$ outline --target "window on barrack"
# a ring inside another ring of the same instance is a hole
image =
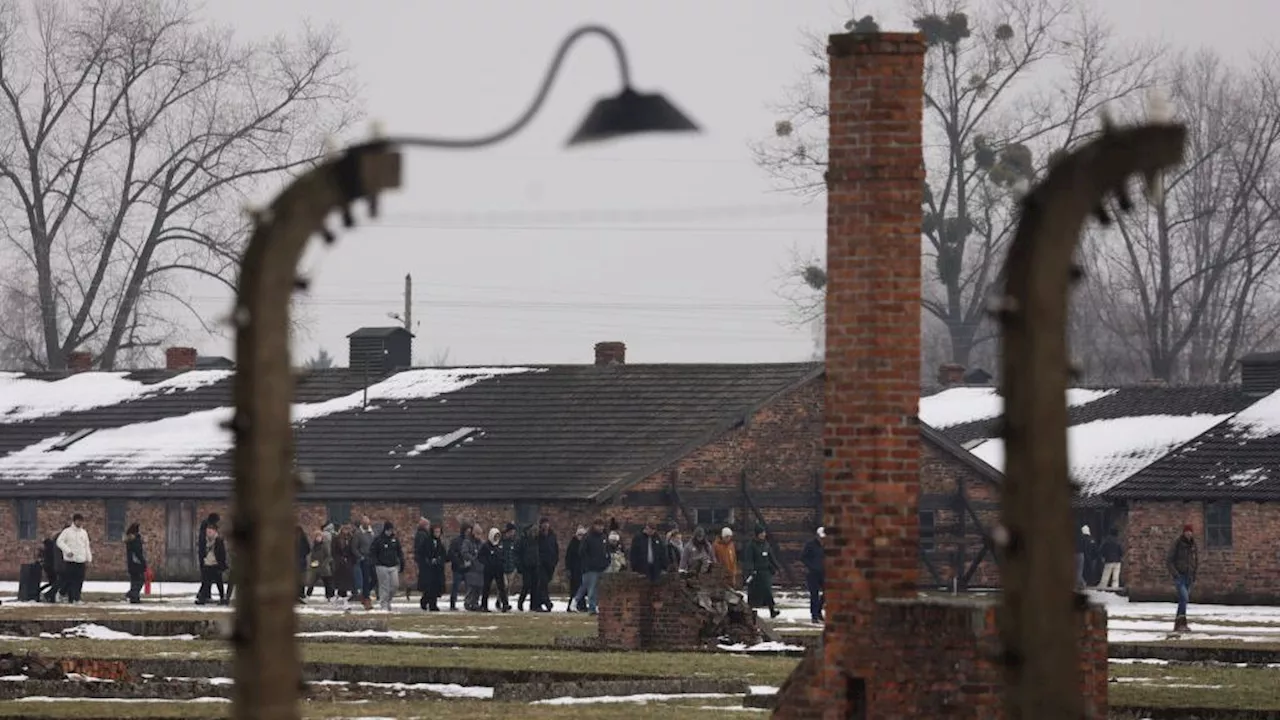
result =
[[[1232,546],[1233,535],[1232,530],[1232,504],[1228,501],[1207,502],[1204,507],[1205,546],[1209,548],[1228,548]]]

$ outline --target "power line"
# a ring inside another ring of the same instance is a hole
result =
[[[680,313],[731,312],[776,312],[787,310],[785,305],[777,304],[645,303],[540,301],[510,300],[443,300],[421,299],[415,302],[415,306],[434,308],[467,309],[536,310],[582,312],[675,312]],[[298,302],[307,306],[385,307],[396,302],[391,298],[317,298],[299,297]],[[217,301],[226,299],[212,296],[189,296],[192,301]]]
[[[745,227],[692,225],[688,226],[652,226],[545,224],[447,224],[379,222],[360,226],[369,229],[407,229],[430,230],[475,231],[548,232],[552,231],[599,232],[678,233],[690,234],[707,233],[731,233],[743,235],[762,233],[766,234],[825,233],[826,227]]]
[[[600,223],[647,223],[684,222],[714,219],[756,217],[825,216],[825,207],[790,204],[738,204],[739,205],[603,209],[541,210],[484,210],[480,211],[393,213],[386,216],[386,221],[454,225],[516,224],[521,225]]]

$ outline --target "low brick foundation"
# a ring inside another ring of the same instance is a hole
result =
[[[715,644],[723,635],[733,642],[755,643],[763,638],[763,629],[742,595],[734,591],[723,572],[714,572],[687,579],[673,573],[664,575],[653,583],[647,577],[632,573],[607,574],[602,577],[599,589],[598,642],[604,647],[637,650],[670,650],[695,649]],[[718,602],[725,597],[736,597],[736,605],[731,605],[723,618],[714,610],[700,605],[699,599]]]
[[[942,717],[969,720],[991,720],[1005,717],[1002,701],[1004,672],[998,661],[1001,649],[997,619],[998,606],[995,600],[962,598],[879,599],[871,624],[855,643],[841,646],[828,640],[810,653],[780,690],[775,718],[823,718],[845,706],[850,714],[838,717],[892,718],[901,717]],[[1093,606],[1080,614],[1081,680],[1088,718],[1107,718],[1107,649],[1105,608]],[[846,677],[847,697],[830,698],[815,680],[822,673],[834,667],[867,669],[863,677]]]

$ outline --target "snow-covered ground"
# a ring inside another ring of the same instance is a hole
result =
[[[1193,604],[1189,606],[1188,615],[1193,639],[1280,643],[1280,606],[1241,606]],[[1112,593],[1090,591],[1091,598],[1107,606],[1109,638],[1112,642],[1149,642],[1165,640],[1172,628],[1174,603],[1134,603]],[[153,583],[153,593],[139,605],[126,604],[123,599],[92,602],[88,606],[108,608],[117,613],[192,612],[227,614],[232,609],[215,605],[197,606],[193,604],[198,585],[194,583]],[[348,632],[332,631],[302,633],[299,637],[353,637],[410,640],[476,640],[497,626],[469,625],[449,628],[442,633],[361,630]],[[810,623],[807,599],[802,594],[786,592],[777,595],[780,616],[769,621],[780,634],[793,635],[817,632],[821,627]],[[85,624],[48,637],[85,637],[97,639],[134,639],[127,633],[118,633],[96,625]],[[0,582],[0,620],[8,608],[39,607],[34,603],[16,603],[17,582]],[[321,596],[298,608],[298,613],[322,615],[339,614],[354,608],[325,602]],[[126,582],[90,581],[85,584],[85,593],[123,596],[128,587]],[[421,614],[416,599],[406,601],[401,594],[393,605],[393,612],[399,614]],[[726,650],[739,652],[793,649],[801,646],[791,643],[751,647],[725,646]],[[568,597],[553,598],[557,612],[565,607]],[[758,609],[759,618],[769,619],[768,609]],[[176,635],[173,640],[188,638]]]

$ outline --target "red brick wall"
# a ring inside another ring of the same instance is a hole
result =
[[[635,650],[668,650],[697,649],[703,645],[700,635],[702,618],[695,603],[687,594],[685,579],[673,574],[665,575],[656,582],[634,573],[616,573],[603,575],[598,593],[599,603],[598,637],[602,646]],[[695,581],[699,589],[712,593],[723,591],[727,585],[727,578],[718,571],[697,577]]]
[[[830,702],[830,692],[802,681],[824,671],[825,659],[812,650],[780,690],[775,719],[864,717],[887,720],[891,718],[946,718],[960,720],[993,720],[1006,717],[1002,704],[1003,670],[997,661],[1001,654],[996,605],[986,600],[937,598],[926,600],[910,598],[877,601],[869,621],[864,652],[874,659],[874,674],[853,676],[866,684],[860,688],[847,687],[850,695],[862,691],[852,704],[863,703],[865,714],[857,714],[848,705],[836,707]],[[1106,718],[1108,711],[1106,615],[1102,607],[1092,606],[1077,616],[1081,649],[1082,689],[1088,718]]]
[[[956,574],[957,561],[961,566],[958,574],[961,578],[983,549],[983,527],[988,532],[998,524],[999,489],[968,466],[960,463],[927,442],[921,442],[920,467],[922,512],[929,510],[933,512],[935,531],[933,550],[924,549],[923,555],[928,558],[944,585],[949,585]],[[993,555],[988,552],[967,582],[969,588],[990,588],[999,586],[998,567]],[[937,581],[922,559],[919,579],[923,585],[934,585]],[[962,486],[978,522],[958,502],[958,492]]]
[[[1207,547],[1204,529],[1204,504],[1199,502],[1167,502],[1133,501],[1121,530],[1125,552],[1122,574],[1131,599],[1137,601],[1175,601],[1175,594],[1166,564],[1168,552],[1186,524],[1193,525],[1199,552],[1199,575],[1192,591],[1192,602],[1255,604],[1273,604],[1280,601],[1280,554],[1275,546],[1276,528],[1280,526],[1280,504],[1241,502],[1232,505],[1232,546],[1225,548]]]

